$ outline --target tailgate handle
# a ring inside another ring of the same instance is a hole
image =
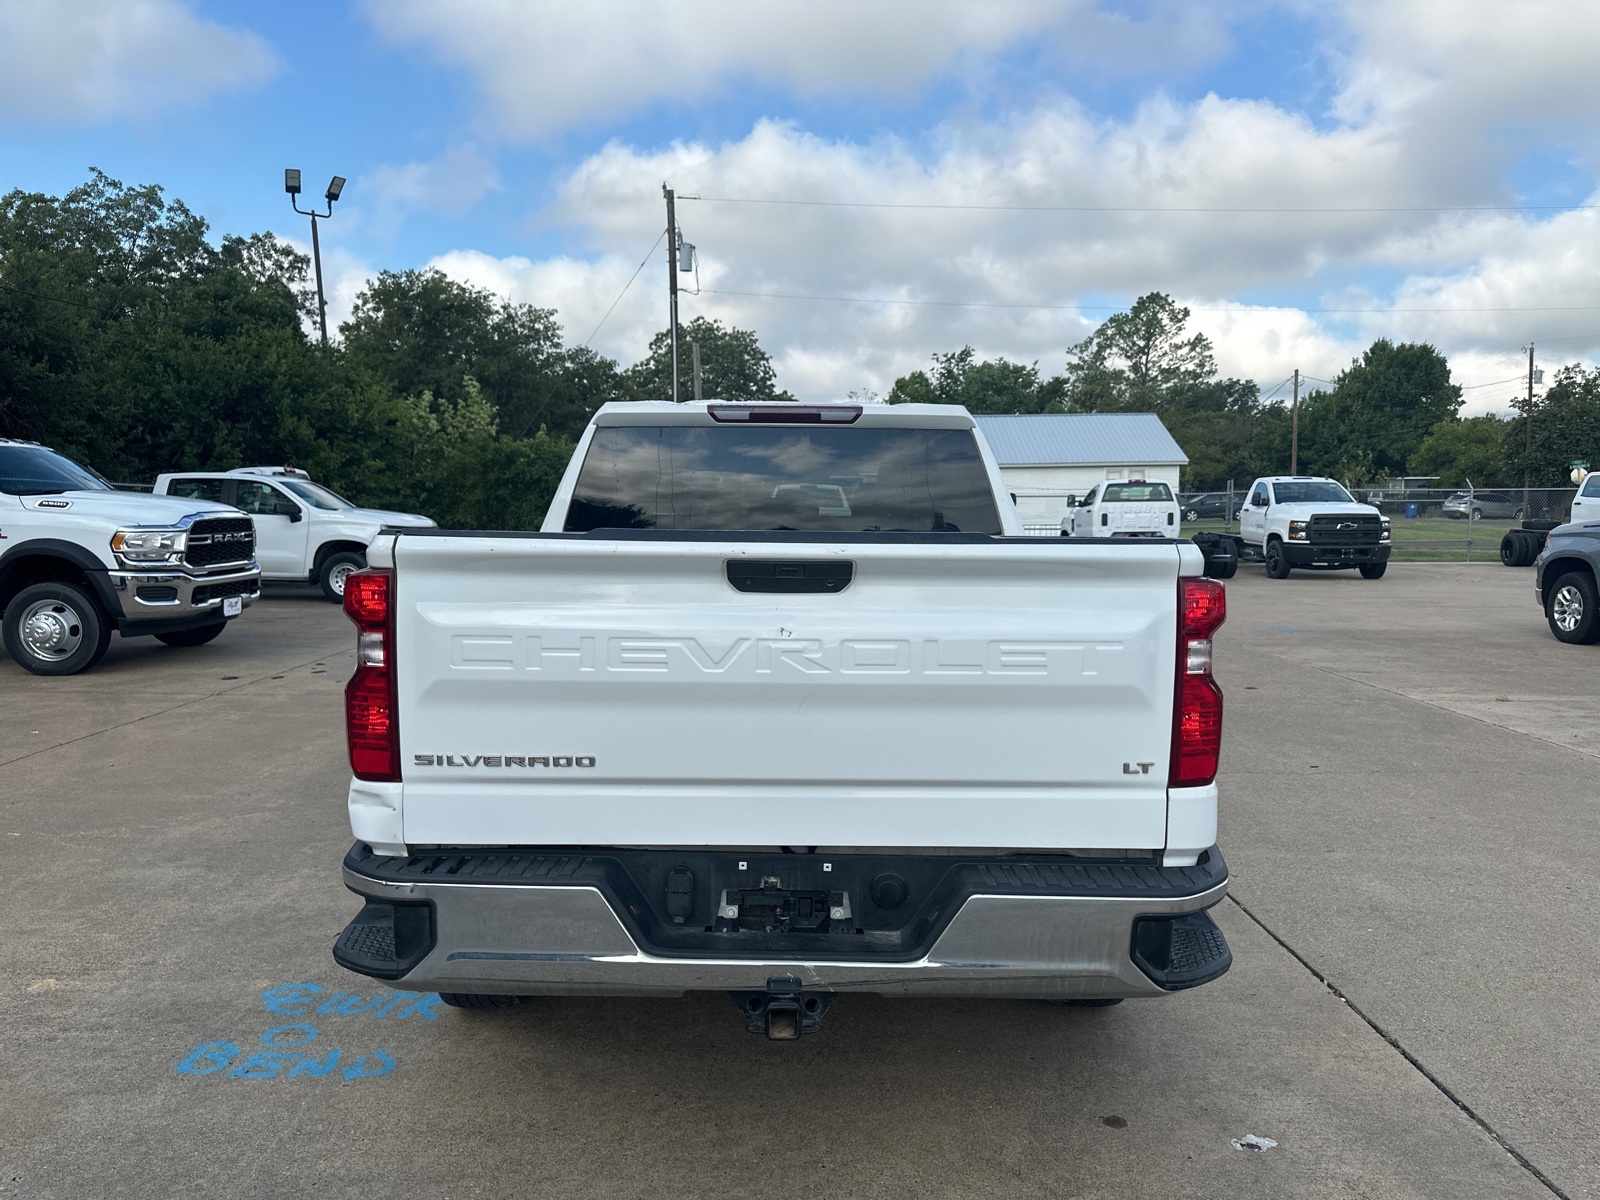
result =
[[[726,561],[726,578],[736,590],[748,593],[837,593],[848,587],[853,578],[854,563],[834,560],[739,560]]]

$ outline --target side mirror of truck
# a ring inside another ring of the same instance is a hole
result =
[[[286,516],[291,523],[297,523],[303,520],[303,514],[298,506],[291,503],[287,503],[280,506],[279,511],[282,515]]]

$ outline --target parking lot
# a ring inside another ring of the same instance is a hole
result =
[[[120,639],[96,671],[42,680],[0,661],[0,904],[6,936],[0,942],[0,1195],[52,1198],[345,1195],[377,1190],[421,1196],[765,1196],[1404,1197],[1600,1197],[1599,874],[1594,870],[1597,722],[1592,690],[1597,649],[1555,643],[1531,597],[1531,572],[1486,565],[1398,564],[1378,583],[1345,573],[1272,582],[1248,566],[1232,581],[1216,671],[1228,695],[1221,844],[1233,871],[1233,897],[1215,911],[1236,953],[1231,974],[1195,992],[1092,1011],[1033,1003],[841,999],[818,1035],[789,1046],[746,1035],[729,1000],[539,1000],[506,1012],[459,1012],[340,971],[328,947],[357,906],[338,878],[347,836],[341,689],[354,661],[349,623],[310,589],[275,589],[212,645],[185,650]],[[1230,1141],[1252,1132],[1279,1143],[1266,1152],[1237,1151]],[[259,1052],[303,1055],[298,1074]]]

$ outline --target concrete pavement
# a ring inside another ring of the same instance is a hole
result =
[[[349,624],[310,593],[274,592],[211,646],[185,650],[118,642],[102,668],[71,680],[38,680],[0,662],[0,1030],[0,1196],[353,1196],[398,1190],[425,1196],[969,1195],[998,1188],[1023,1196],[1538,1197],[1554,1194],[1502,1141],[1571,1196],[1600,1196],[1590,1150],[1600,1111],[1593,1084],[1595,886],[1584,869],[1596,818],[1582,785],[1590,760],[1580,682],[1600,649],[1559,646],[1544,630],[1521,571],[1406,565],[1376,583],[1338,575],[1271,582],[1249,567],[1232,582],[1218,668],[1229,702],[1223,843],[1241,902],[1216,909],[1237,957],[1223,981],[1166,1000],[1091,1011],[1028,1004],[841,999],[820,1034],[789,1047],[745,1035],[729,1001],[541,1000],[507,1012],[463,1013],[340,972],[327,948],[356,906],[337,876],[346,836],[340,691],[352,661]],[[1325,976],[1437,1080],[1437,1085],[1299,961]],[[1530,703],[1578,697],[1570,726],[1554,726]],[[1237,1152],[1229,1141],[1250,1132],[1278,1140],[1269,1152]]]

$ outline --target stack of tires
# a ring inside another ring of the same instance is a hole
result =
[[[1509,567],[1519,567],[1532,565],[1544,546],[1548,532],[1559,523],[1552,521],[1525,521],[1521,527],[1507,531],[1500,542],[1500,557],[1503,564]]]

